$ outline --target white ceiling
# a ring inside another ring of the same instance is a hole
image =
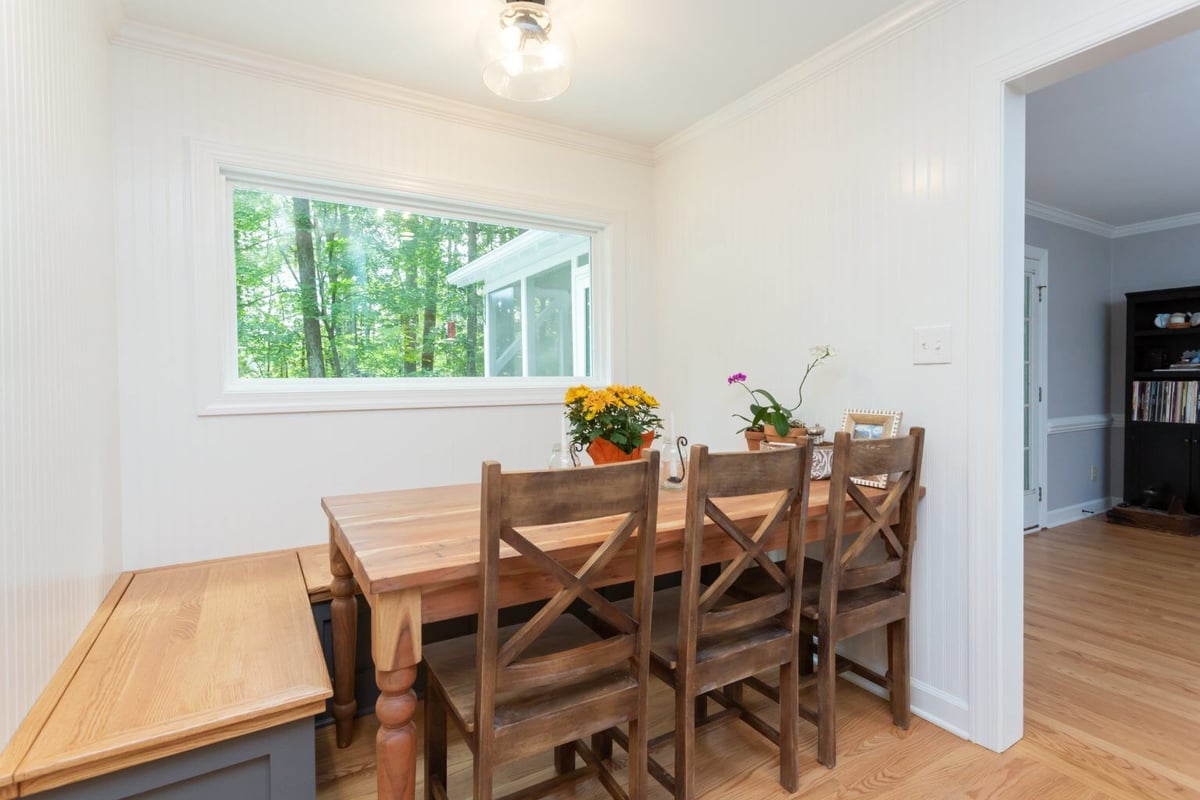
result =
[[[1116,227],[1200,212],[1200,31],[1173,40],[1031,94],[1027,101],[1027,198]]]
[[[760,0],[752,3],[706,0],[552,0],[549,5],[570,23],[577,49],[574,84],[563,96],[544,104],[519,104],[490,95],[479,78],[474,42],[481,17],[502,5],[498,0],[122,0],[129,19],[450,98],[646,145],[659,143],[904,2],[900,0]]]

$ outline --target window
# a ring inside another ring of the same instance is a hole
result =
[[[551,377],[588,377],[591,363],[588,300],[591,285],[590,236],[419,213],[382,206],[336,202],[262,187],[234,184],[232,224],[237,286],[237,370],[239,379]]]
[[[610,303],[614,276],[624,275],[625,212],[488,187],[397,176],[363,164],[323,162],[195,140],[190,143],[195,375],[198,414],[207,415],[412,408],[560,404],[566,387],[580,382],[605,383],[614,380],[614,334],[623,343],[624,309]]]

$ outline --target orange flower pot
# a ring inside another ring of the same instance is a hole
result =
[[[598,438],[592,441],[587,448],[588,454],[596,465],[625,462],[639,459],[643,450],[651,445],[654,438],[654,432],[643,433],[643,443],[628,454],[608,440]]]

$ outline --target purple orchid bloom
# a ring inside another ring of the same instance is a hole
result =
[[[747,379],[746,374],[739,372],[728,377],[727,382],[728,385],[732,385],[735,383],[744,383]]]

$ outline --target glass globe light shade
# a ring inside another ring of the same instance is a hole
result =
[[[517,101],[532,102],[549,100],[563,93],[570,85],[573,54],[573,40],[558,16],[553,18],[543,2],[510,1],[497,13],[490,13],[484,19],[477,38],[477,47],[481,60],[481,72],[484,83],[494,94]]]

